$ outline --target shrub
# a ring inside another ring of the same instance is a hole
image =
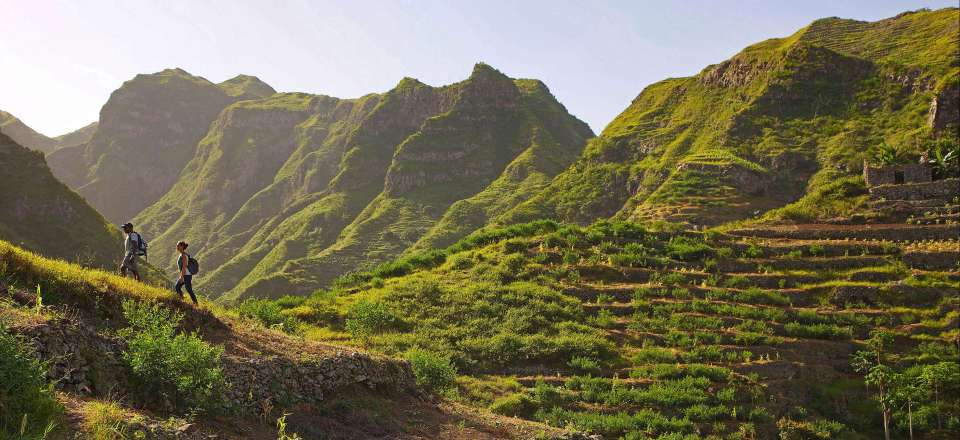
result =
[[[670,239],[665,248],[668,255],[673,258],[684,261],[692,261],[701,259],[709,255],[713,252],[712,248],[702,241],[684,236],[675,236]]]
[[[265,299],[247,299],[238,305],[237,310],[240,315],[257,321],[268,327],[273,327],[278,328],[284,331],[291,332],[297,329],[299,324],[298,320],[294,317],[283,314],[283,309],[277,302]]]
[[[217,346],[211,346],[198,337],[196,333],[186,334],[177,334],[176,329],[183,318],[182,314],[174,313],[157,303],[128,300],[123,302],[123,314],[131,326],[121,332],[127,340],[128,347],[123,356],[142,390],[150,395],[168,397],[178,407],[214,410],[220,404],[219,397],[225,384],[219,360],[224,348]]]
[[[524,251],[528,248],[528,244],[525,240],[517,239],[513,239],[504,241],[502,245],[504,253],[508,254],[515,253],[519,253]]]
[[[579,374],[595,374],[600,372],[601,368],[599,363],[594,359],[583,357],[572,357],[568,363],[569,367]]]
[[[355,338],[364,339],[392,328],[396,328],[401,321],[389,307],[383,302],[363,299],[353,305],[349,311],[345,326],[348,332]]]
[[[410,363],[416,378],[417,384],[431,391],[443,394],[449,393],[456,389],[456,382],[457,370],[449,358],[443,355],[420,349],[411,349],[404,356]]]
[[[53,429],[61,411],[61,407],[54,397],[52,386],[46,382],[46,366],[37,358],[33,349],[21,338],[11,334],[0,323],[0,438],[7,438],[7,434],[15,438],[22,431],[22,437],[41,437]]]
[[[744,257],[755,258],[759,258],[764,256],[764,249],[756,244],[751,244],[744,252]]]
[[[816,324],[806,325],[795,322],[785,324],[784,329],[787,335],[797,337],[821,339],[846,340],[852,339],[852,330],[847,327],[841,327],[829,324]]]
[[[463,270],[471,268],[474,264],[474,261],[469,255],[459,254],[450,259],[450,267],[454,270]]]
[[[514,393],[496,399],[489,407],[490,411],[497,414],[516,417],[530,417],[536,409],[537,405],[529,396],[524,393]]]

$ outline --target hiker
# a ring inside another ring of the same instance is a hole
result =
[[[127,222],[121,226],[125,236],[124,243],[124,256],[120,266],[120,274],[125,278],[128,270],[132,273],[135,280],[140,282],[140,276],[137,267],[137,256],[141,254],[142,243],[142,239],[138,233],[134,232],[132,223]]]
[[[183,241],[179,241],[176,245],[176,249],[179,254],[177,261],[177,265],[179,277],[175,287],[175,289],[182,301],[183,293],[181,289],[185,287],[195,305],[199,305],[192,287],[192,277],[196,272],[197,263],[186,251],[188,244]]]

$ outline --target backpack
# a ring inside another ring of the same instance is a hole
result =
[[[142,237],[141,233],[133,233],[136,234],[137,246],[137,255],[139,256],[146,257],[148,252],[148,244]]]
[[[197,260],[191,256],[188,255],[187,270],[191,275],[196,275],[199,271],[199,264]]]

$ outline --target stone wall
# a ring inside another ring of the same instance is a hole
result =
[[[922,183],[896,185],[888,184],[870,187],[869,191],[871,199],[877,200],[881,199],[888,200],[918,200],[941,199],[945,201],[949,201],[956,197],[960,196],[960,179],[954,178]]]
[[[386,392],[419,393],[410,363],[349,350],[320,355],[299,354],[298,346],[292,345],[290,351],[295,357],[268,355],[241,356],[226,352],[221,359],[224,376],[230,386],[221,392],[225,403],[234,410],[258,416],[289,405],[318,403],[341,390],[359,385]],[[41,359],[49,363],[48,377],[61,390],[82,396],[108,398],[119,395],[136,396],[136,388],[121,354],[127,349],[125,340],[109,332],[104,332],[82,317],[83,310],[64,308],[51,318],[11,324],[11,330],[31,341]],[[33,307],[33,295],[0,285],[0,298],[7,297],[27,307]],[[197,318],[189,315],[185,321]],[[152,403],[162,406],[161,402]]]
[[[920,183],[932,181],[932,170],[930,166],[926,164],[907,164],[882,167],[874,167],[865,162],[863,173],[866,185],[871,188],[875,186],[896,184],[896,177],[897,173],[903,173],[903,183]]]

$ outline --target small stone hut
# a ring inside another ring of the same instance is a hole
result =
[[[877,167],[871,166],[865,159],[863,169],[863,175],[867,188],[881,185],[894,184],[919,183],[931,182],[933,179],[933,174],[932,167],[926,163],[894,165],[882,167]]]

